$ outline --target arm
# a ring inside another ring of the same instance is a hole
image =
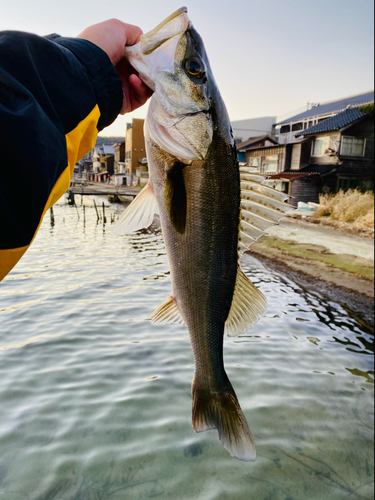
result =
[[[0,280],[12,269],[30,245],[46,212],[68,189],[75,163],[93,148],[98,131],[111,124],[120,112],[129,111],[144,103],[150,95],[147,89],[124,63],[121,55],[125,44],[135,43],[141,34],[139,28],[129,27],[134,39],[129,39],[123,26],[130,27],[115,20],[123,27],[116,30],[108,21],[84,31],[79,38],[65,38],[55,35],[45,38],[18,32],[0,32],[0,39],[0,210]],[[103,38],[103,34],[93,41],[93,35],[102,29],[102,25],[107,25],[104,29],[112,49],[100,48]],[[109,32],[116,33],[123,30],[116,43],[110,42]],[[117,47],[117,56],[113,52],[113,47]]]

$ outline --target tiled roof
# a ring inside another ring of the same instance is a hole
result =
[[[339,130],[355,122],[365,116],[365,114],[361,113],[358,108],[350,108],[317,124],[309,128],[299,132],[296,136],[297,137],[325,132]]]
[[[285,124],[292,122],[296,122],[305,118],[343,111],[349,106],[359,106],[374,102],[374,91],[369,92],[346,98],[334,101],[313,107],[313,108],[297,115],[289,118],[280,122],[276,123],[276,125],[280,125]]]
[[[239,144],[237,144],[237,150],[239,151],[247,149],[249,149],[253,146],[260,142],[267,140],[277,145],[277,142],[268,135],[270,134],[254,137],[249,138],[248,140],[243,142]]]

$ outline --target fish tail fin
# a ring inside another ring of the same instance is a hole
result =
[[[225,449],[229,452],[231,456],[243,461],[254,461],[256,458],[256,453],[255,444],[234,390],[228,379],[228,383],[222,391],[203,389],[198,389],[196,382],[193,382],[192,394],[193,400],[193,407],[192,418],[193,428],[195,432],[202,432],[211,429],[218,429],[219,438],[222,442]]]

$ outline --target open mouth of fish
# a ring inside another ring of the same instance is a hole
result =
[[[125,54],[140,77],[151,89],[155,91],[155,75],[161,71],[174,71],[174,58],[176,47],[180,37],[188,28],[190,24],[186,7],[182,7],[149,32],[141,36],[139,44],[134,46],[125,48]],[[163,51],[156,50],[163,46]]]

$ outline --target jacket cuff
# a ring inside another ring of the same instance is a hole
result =
[[[86,69],[89,80],[93,88],[100,111],[101,115],[97,127],[99,131],[108,126],[116,119],[122,108],[123,98],[122,84],[115,68],[108,56],[103,50],[94,44],[86,40],[74,38],[54,37],[52,41],[70,50]]]

